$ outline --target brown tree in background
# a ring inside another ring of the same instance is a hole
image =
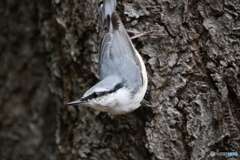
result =
[[[0,160],[7,160],[69,160],[132,159],[136,160],[161,159],[219,159],[224,157],[210,156],[210,152],[236,151],[240,154],[240,29],[240,3],[236,0],[219,1],[185,0],[180,1],[162,0],[148,0],[144,1],[132,0],[118,1],[117,10],[130,36],[146,32],[150,34],[132,40],[143,58],[147,67],[149,83],[145,101],[140,108],[129,114],[114,116],[84,107],[64,106],[65,103],[78,98],[90,87],[97,82],[97,65],[98,47],[101,35],[98,17],[98,1],[90,0],[85,1],[53,0],[32,1],[2,0],[0,4],[0,122]]]

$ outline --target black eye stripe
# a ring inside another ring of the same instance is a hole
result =
[[[94,92],[90,95],[86,97],[81,99],[82,100],[88,101],[89,100],[101,97],[105,95],[110,94],[115,92],[119,89],[123,87],[123,83],[120,83],[116,85],[112,90],[100,92]]]

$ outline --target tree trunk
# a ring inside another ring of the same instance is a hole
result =
[[[45,160],[54,157],[53,153],[55,141],[54,135],[55,129],[55,117],[56,115],[53,98],[50,93],[48,87],[50,80],[48,69],[46,61],[48,61],[45,46],[44,38],[40,33],[40,29],[39,25],[40,19],[40,14],[45,14],[44,10],[38,9],[37,3],[33,1],[1,0],[0,3],[0,83],[0,160]]]
[[[1,80],[0,99],[1,109],[0,117],[1,123],[1,146],[0,159],[57,159],[61,160],[118,159],[135,159],[139,160],[154,159],[217,159],[221,158],[218,152],[240,152],[240,55],[240,4],[238,0],[218,1],[174,1],[168,0],[148,1],[118,1],[117,10],[130,36],[147,32],[148,34],[132,40],[136,47],[143,57],[147,68],[149,83],[145,101],[140,108],[129,114],[114,116],[85,107],[64,106],[66,102],[80,98],[86,90],[97,82],[98,47],[101,35],[100,24],[98,18],[98,1],[91,0],[87,1],[65,1],[55,0],[51,2],[44,0],[38,2],[28,1],[21,3],[16,0],[5,1],[0,3],[5,8],[0,10],[5,15],[1,19],[0,44],[1,55],[0,63],[4,68],[0,70]]]

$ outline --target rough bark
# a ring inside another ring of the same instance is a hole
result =
[[[3,34],[0,40],[2,45],[0,62],[5,67],[1,72],[1,127],[1,155],[4,159],[12,159],[31,156],[40,159],[39,154],[52,155],[52,152],[36,152],[41,147],[52,147],[53,133],[49,128],[55,121],[51,119],[55,116],[55,108],[57,112],[56,121],[55,141],[57,145],[56,150],[57,159],[144,159],[218,159],[223,157],[211,157],[210,152],[236,151],[240,154],[240,117],[240,70],[240,46],[239,42],[240,24],[240,4],[238,0],[220,1],[204,1],[186,0],[174,1],[170,0],[124,1],[118,1],[117,10],[125,26],[128,30],[140,33],[149,31],[149,34],[133,40],[137,49],[143,57],[148,70],[149,84],[145,99],[149,105],[144,104],[134,112],[124,115],[114,116],[84,107],[64,106],[66,102],[80,98],[87,89],[97,82],[97,53],[101,34],[98,18],[98,1],[91,0],[85,1],[78,0],[72,1],[54,1],[21,3],[14,0],[10,2],[0,2],[9,7],[0,21],[8,20],[6,24],[20,26],[16,29],[1,24]],[[51,83],[48,82],[47,68],[42,63],[47,62],[50,73]],[[47,82],[53,95],[50,95],[47,89]],[[22,19],[18,20],[20,13],[24,14]],[[15,145],[17,149],[12,150],[11,145]],[[16,59],[19,60],[15,63],[10,63]],[[16,7],[11,9],[12,3]],[[43,135],[47,135],[46,140]],[[43,35],[44,39],[39,38]]]
[[[55,140],[54,136],[55,128],[55,118],[56,114],[53,99],[48,88],[49,80],[50,82],[49,74],[46,62],[47,60],[47,56],[44,45],[45,45],[43,36],[40,36],[39,19],[40,14],[44,14],[44,10],[39,14],[36,2],[32,1],[2,0],[0,2],[0,86],[0,160],[30,160],[49,159],[53,155]]]

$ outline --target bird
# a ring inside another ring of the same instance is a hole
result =
[[[99,111],[103,112],[107,112],[113,115],[130,113],[136,109],[140,106],[146,92],[148,83],[147,73],[145,65],[143,60],[139,53],[135,48],[116,10],[116,6],[117,4],[116,0],[102,0],[99,4],[99,15],[102,26],[103,34],[100,42],[99,51],[99,62],[98,66],[99,72],[99,82],[85,92],[85,93],[80,99],[67,103],[67,105],[77,105],[81,104]]]

